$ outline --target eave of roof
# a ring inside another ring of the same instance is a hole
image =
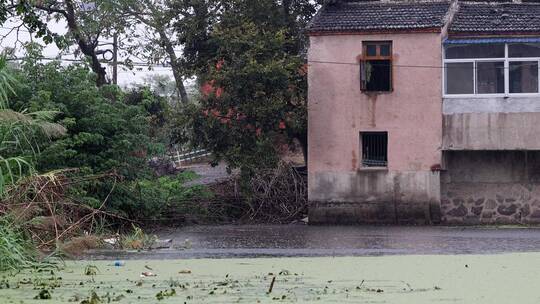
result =
[[[401,1],[385,2],[376,1],[372,2],[348,2],[337,4],[324,6],[318,13],[307,28],[307,32],[311,35],[350,33],[368,33],[413,31],[432,32],[436,29],[440,31],[444,24],[444,20],[448,11],[449,1],[439,1],[405,2]]]
[[[396,0],[391,2],[371,1],[347,1],[341,4],[327,5],[320,10],[307,28],[307,32],[310,36],[356,34],[387,34],[396,33],[441,32],[450,11],[450,3],[446,1],[430,1],[408,2]],[[448,34],[452,36],[508,36],[512,35],[529,36],[535,36],[540,35],[540,0],[525,0],[521,3],[514,3],[508,0],[489,1],[491,2],[468,0],[470,1],[459,1],[459,8],[452,19],[452,23],[448,26]],[[415,19],[410,19],[411,15],[415,15]]]
[[[308,32],[309,36],[314,36],[337,35],[360,35],[358,34],[366,35],[389,34],[402,34],[425,33],[441,33],[441,28],[437,27],[431,28],[406,29],[399,29],[377,30],[356,30],[346,31],[342,30],[338,31],[314,31]]]
[[[474,34],[478,35],[491,34],[527,34],[540,32],[540,3],[506,3],[484,2],[468,2],[460,2],[459,9],[454,18],[448,30],[449,34],[465,34],[469,35]]]

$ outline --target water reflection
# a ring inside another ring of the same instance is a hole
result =
[[[150,259],[155,258],[191,258],[264,257],[317,256],[366,256],[408,254],[485,254],[509,252],[540,251],[540,229],[461,228],[449,227],[392,227],[336,226],[325,227],[315,226],[290,225],[274,226],[270,225],[252,226],[234,226],[197,226],[157,232],[159,238],[172,238],[177,245],[189,239],[192,245],[192,249],[186,250],[177,249],[138,253],[94,252],[90,257],[95,259],[122,258]]]

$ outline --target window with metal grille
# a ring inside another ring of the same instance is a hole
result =
[[[387,92],[392,91],[392,42],[387,41],[377,42],[370,41],[363,43],[363,51],[361,65],[361,90],[367,92]]]
[[[362,167],[386,167],[388,163],[387,151],[388,145],[388,132],[361,132],[360,136],[362,152]]]

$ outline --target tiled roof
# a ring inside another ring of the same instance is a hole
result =
[[[362,31],[415,30],[422,29],[442,28],[449,6],[449,1],[396,2],[342,1],[335,4],[325,5],[314,18],[308,29],[309,32],[339,32]]]
[[[459,6],[459,10],[455,16],[449,29],[450,33],[494,33],[517,32],[540,32],[540,3],[483,3],[461,2]]]

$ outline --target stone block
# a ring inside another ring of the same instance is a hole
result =
[[[501,205],[497,208],[497,212],[501,215],[506,216],[510,216],[516,213],[517,210],[517,206],[514,204],[510,204],[512,205]]]
[[[497,202],[496,201],[492,199],[488,199],[486,203],[486,209],[492,210],[496,209],[497,205]]]
[[[447,213],[449,216],[456,217],[463,217],[467,215],[468,214],[468,210],[464,205],[460,205],[460,206],[451,210]]]
[[[482,207],[484,206],[475,206],[471,208],[471,212],[476,216],[480,216],[481,215],[484,208]]]

